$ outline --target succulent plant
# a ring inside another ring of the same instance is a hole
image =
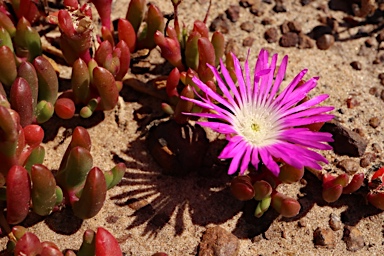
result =
[[[304,170],[298,170],[286,164],[282,164],[280,174],[278,178],[264,166],[261,168],[260,172],[247,175],[243,175],[234,177],[230,186],[232,194],[238,199],[244,201],[254,199],[258,201],[258,204],[255,210],[255,216],[260,217],[272,206],[278,213],[285,217],[292,217],[298,214],[301,208],[301,207],[297,200],[289,197],[277,191],[276,188],[283,183],[291,183],[299,181],[302,177],[304,173]]]
[[[98,168],[93,166],[92,157],[90,153],[91,143],[87,130],[81,127],[75,128],[72,139],[63,157],[58,173],[54,176],[48,168],[41,164],[44,158],[44,149],[40,144],[44,136],[42,128],[37,125],[29,125],[23,128],[19,125],[17,113],[13,110],[0,106],[0,121],[3,139],[0,143],[0,156],[2,163],[0,171],[1,181],[0,191],[5,195],[1,199],[6,201],[7,214],[6,221],[10,224],[17,224],[24,220],[30,209],[41,216],[48,215],[63,203],[71,206],[75,215],[83,219],[90,218],[96,215],[102,207],[106,196],[106,191],[120,182],[125,171],[125,166],[122,162],[107,172],[103,172]]]
[[[206,64],[217,66],[220,60],[224,55],[224,36],[218,31],[213,33],[211,39],[209,39],[209,32],[207,27],[205,21],[195,21],[192,30],[188,32],[186,27],[180,28],[178,17],[178,6],[183,1],[172,1],[174,8],[174,27],[168,26],[166,29],[166,36],[160,31],[156,32],[154,37],[156,44],[160,47],[162,56],[175,67],[171,72],[168,77],[166,85],[166,91],[169,98],[170,104],[166,103],[163,104],[163,110],[170,114],[173,114],[175,121],[181,124],[186,122],[187,118],[180,113],[185,112],[190,112],[194,105],[182,100],[178,96],[183,96],[189,98],[195,98],[192,88],[199,92],[196,85],[191,81],[194,76],[198,77],[204,82],[208,84],[215,90],[216,86],[213,78],[213,74]],[[174,109],[170,105],[177,105]],[[182,106],[177,106],[179,104]]]
[[[123,254],[116,239],[109,231],[101,227],[98,227],[96,232],[89,229],[84,232],[83,237],[83,241],[77,253],[71,250],[66,250],[65,255],[54,242],[47,241],[41,242],[39,238],[33,233],[27,231],[27,229],[21,226],[14,226],[8,236],[11,237],[7,245],[7,252],[12,253],[15,255],[33,255],[70,256],[68,255],[86,256],[97,255],[95,256],[110,255],[118,256]]]

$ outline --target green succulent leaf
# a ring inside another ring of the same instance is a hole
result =
[[[55,178],[49,169],[43,165],[39,164],[32,165],[31,174],[32,190],[31,194],[32,202],[32,207],[33,211],[39,215],[44,216],[49,215],[52,211],[56,203],[56,183]]]

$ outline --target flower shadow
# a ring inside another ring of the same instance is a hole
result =
[[[181,235],[184,231],[186,227],[185,220],[191,221],[193,225],[204,226],[211,224],[218,224],[223,223],[234,216],[241,210],[243,203],[235,199],[231,194],[228,187],[231,178],[226,173],[227,165],[213,164],[210,166],[206,165],[201,168],[200,172],[197,170],[182,177],[178,177],[168,176],[161,173],[161,169],[147,153],[143,137],[131,143],[129,149],[123,153],[127,155],[115,155],[116,162],[121,162],[121,158],[132,157],[135,161],[124,161],[127,167],[127,171],[122,182],[118,185],[124,187],[129,187],[128,191],[112,197],[116,205],[123,207],[129,207],[135,211],[131,216],[132,221],[126,228],[130,230],[139,226],[146,225],[142,235],[156,236],[159,231],[168,225],[173,226],[175,236]],[[210,147],[216,147],[216,141]],[[204,176],[204,170],[209,174]],[[208,153],[206,158],[211,158]]]

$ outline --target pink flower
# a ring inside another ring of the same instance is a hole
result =
[[[270,54],[265,50],[261,50],[255,66],[252,83],[250,70],[247,59],[242,70],[238,59],[233,55],[237,84],[235,84],[224,64],[220,62],[222,76],[215,67],[208,65],[213,72],[222,95],[215,92],[195,76],[193,80],[201,90],[206,94],[206,98],[199,96],[201,100],[183,98],[210,111],[206,113],[185,113],[191,115],[210,119],[206,121],[201,121],[197,124],[208,127],[217,132],[227,135],[228,143],[218,158],[226,159],[233,158],[227,174],[233,174],[240,168],[240,175],[246,171],[250,162],[257,169],[261,161],[273,174],[278,175],[280,170],[278,162],[284,162],[296,168],[300,169],[306,166],[316,169],[321,169],[319,162],[327,163],[326,159],[320,154],[310,149],[330,150],[331,146],[325,143],[333,141],[332,135],[328,133],[311,131],[303,126],[332,120],[333,115],[325,113],[334,108],[327,106],[315,106],[329,97],[325,94],[317,96],[306,101],[302,101],[315,86],[319,78],[313,77],[303,84],[299,84],[308,69],[303,70],[279,93],[280,86],[285,75],[288,59],[288,55],[283,58],[276,76],[274,77],[277,59],[277,53],[273,56],[270,64],[268,60]]]

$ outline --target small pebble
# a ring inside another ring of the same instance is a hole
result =
[[[235,54],[236,55],[237,55],[239,51],[237,45],[236,46],[236,41],[232,38],[230,38],[227,42],[225,49],[225,54],[231,53],[231,52]]]
[[[274,20],[268,17],[264,18],[261,22],[261,24],[265,26],[266,25],[270,25],[274,23]]]
[[[240,26],[241,29],[247,32],[252,32],[254,29],[254,23],[250,21],[245,21],[247,22],[243,22]]]
[[[362,68],[362,64],[358,61],[354,61],[350,63],[351,67],[356,70],[361,70]]]
[[[369,119],[369,124],[372,128],[376,128],[380,125],[380,121],[378,117],[373,117]]]
[[[369,38],[364,41],[366,42],[364,42],[367,47],[373,47],[375,45],[374,40],[373,38]]]
[[[309,4],[312,0],[300,0],[301,5],[304,6]]]
[[[384,73],[380,73],[378,76],[378,77],[380,80],[384,80]]]
[[[282,25],[281,24],[280,29],[282,34],[286,34],[286,33],[290,32],[289,26],[288,25],[288,21],[284,21]]]
[[[384,30],[381,30],[379,34],[378,34],[376,38],[379,43],[383,41],[384,41]]]
[[[292,32],[288,32],[281,37],[279,42],[281,47],[293,47],[299,44],[299,38],[298,34]]]
[[[255,38],[254,38],[250,36],[246,37],[243,41],[242,45],[245,47],[250,47],[252,46],[254,41],[255,41]]]
[[[218,31],[219,31],[224,34],[227,34],[229,31],[229,23],[227,19],[224,14],[220,14],[212,21],[210,26],[209,28],[211,32]]]
[[[324,247],[328,249],[334,249],[336,246],[336,237],[334,233],[334,231],[329,228],[320,228],[320,227],[316,229],[313,234],[315,247]]]
[[[354,97],[350,97],[352,98],[348,98],[346,101],[347,105],[347,107],[350,109],[360,105],[360,102]]]
[[[355,161],[352,159],[344,159],[338,163],[337,166],[337,167],[341,169],[348,174],[351,175],[355,174],[359,169],[359,164]]]
[[[273,43],[277,42],[278,38],[278,32],[276,28],[274,27],[270,27],[272,28],[267,29],[264,34],[264,38],[266,39],[268,43]]]
[[[332,230],[335,231],[340,230],[342,227],[342,223],[340,217],[334,213],[331,213],[330,216],[329,220],[329,224]]]
[[[291,32],[300,33],[302,30],[301,24],[297,21],[289,21],[287,25],[288,25],[289,29]]]
[[[380,98],[384,101],[384,90],[382,90],[380,94]]]
[[[225,11],[228,19],[232,22],[236,22],[239,18],[240,14],[240,6],[238,5],[230,5],[230,7]]]
[[[379,92],[377,87],[371,87],[369,90],[369,94],[373,95],[377,97],[379,96]]]
[[[354,252],[359,250],[364,247],[365,244],[364,239],[360,231],[356,227],[350,226],[346,226],[344,229],[343,239],[346,244],[347,248],[347,250],[352,251]]]
[[[369,166],[371,163],[375,161],[376,157],[376,155],[375,154],[371,152],[368,152],[364,154],[360,161],[360,166],[364,168]]]
[[[308,36],[303,33],[299,33],[299,48],[302,49],[306,49],[313,48],[315,44],[313,40]]]
[[[287,12],[287,9],[284,3],[284,0],[276,0],[276,4],[273,9],[274,11],[278,13],[283,12]]]
[[[298,226],[300,227],[304,227],[308,226],[308,221],[305,219],[300,219],[298,222]]]
[[[240,6],[244,7],[245,8],[251,7],[251,6],[261,2],[260,0],[240,0],[239,2]]]
[[[318,48],[322,50],[326,50],[330,48],[334,43],[334,36],[329,34],[325,34],[321,36],[316,40],[316,44]]]
[[[379,144],[375,142],[376,143],[372,143],[372,145],[371,145],[374,152],[377,153],[381,153],[382,149],[380,145]]]
[[[362,129],[358,128],[354,128],[352,131],[356,132],[358,134],[362,137],[366,136],[365,135]]]
[[[262,6],[261,8],[261,4],[260,0],[256,1],[255,2],[255,3],[251,5],[250,12],[255,15],[258,16],[258,17],[263,15],[264,13]]]

